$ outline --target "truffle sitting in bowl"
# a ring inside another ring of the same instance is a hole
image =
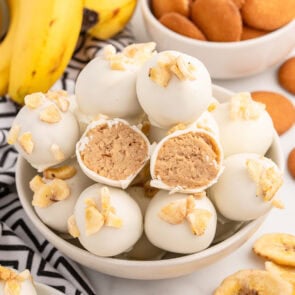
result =
[[[100,184],[95,184],[83,191],[78,200],[75,207],[74,214],[69,220],[69,230],[74,237],[78,237],[83,246],[92,253],[101,256],[114,256],[126,251],[134,245],[140,237],[143,229],[143,223],[141,211],[137,204],[125,191],[115,188],[107,187]]]
[[[223,160],[223,152],[220,144],[217,138],[210,133],[202,129],[193,128],[177,131],[166,137],[159,142],[151,158],[151,175],[152,177],[151,186],[167,190],[173,192],[196,193],[204,190],[216,182],[223,170],[222,162]]]
[[[94,118],[98,115],[101,114],[114,118],[118,117],[123,118],[133,117],[143,113],[137,99],[135,83],[138,71],[144,62],[153,56],[156,44],[152,42],[141,44],[135,44],[128,46],[120,53],[116,53],[116,49],[111,45],[105,47],[103,55],[96,58],[86,65],[79,75],[76,85],[76,89],[77,103],[81,112]]]
[[[254,219],[263,215],[272,208],[270,207],[280,205],[276,199],[276,194],[283,182],[282,173],[275,163],[269,159],[256,154],[245,153],[243,154],[237,154],[227,157],[224,162],[225,169],[218,182],[210,188],[210,195],[218,211],[225,217],[231,220],[240,221],[245,221]]]
[[[42,178],[38,175],[33,178],[30,182],[30,187],[34,192],[32,204],[34,207],[37,214],[43,222],[53,229],[64,234],[68,232],[67,223],[68,218],[73,214],[75,205],[81,192],[93,183],[82,171],[77,162],[76,159],[72,159],[64,164],[57,167],[48,168],[43,172],[43,176]]]
[[[120,119],[106,120],[102,119],[97,121],[93,121],[87,128],[84,134],[77,144],[76,153],[79,164],[85,174],[95,181],[116,187],[127,188],[132,181],[141,170],[149,159],[150,153],[150,145],[148,140],[144,134],[135,126],[131,126],[125,121]]]
[[[136,84],[138,99],[143,109],[147,115],[152,125],[162,128],[169,128],[178,123],[191,123],[197,119],[207,108],[212,100],[212,89],[210,76],[204,65],[197,59],[182,53],[174,51],[165,51],[156,55],[145,63],[139,72]]]
[[[240,93],[233,96],[229,102],[217,105],[215,109],[211,113],[219,127],[220,133],[220,140],[224,153],[225,157],[238,153],[251,152],[264,155],[269,148],[273,140],[274,134],[274,129],[271,117],[270,117],[265,108],[265,105],[252,100],[250,93]]]
[[[75,117],[69,110],[69,102],[68,98],[64,92],[56,93],[49,92],[48,94],[38,93],[25,96],[25,105],[17,115],[14,121],[8,137],[8,143],[14,144],[17,150],[32,166],[40,171],[64,161],[75,153],[75,145],[79,137],[79,127]]]
[[[176,253],[192,253],[200,251],[207,248],[213,241],[216,229],[217,217],[214,207],[209,199],[205,195],[205,193],[200,193],[196,196],[177,193],[170,197],[167,191],[159,191],[153,198],[148,206],[145,218],[145,231],[147,236],[152,243],[158,247]]]

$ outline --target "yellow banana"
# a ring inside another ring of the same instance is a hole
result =
[[[17,26],[19,15],[19,7],[21,0],[8,0],[8,4],[10,13],[10,22],[8,31],[6,36],[4,40],[0,44],[0,95],[6,95],[8,88],[9,74],[9,70],[12,54],[14,37],[15,37]]]
[[[122,30],[125,26],[131,17],[133,13],[136,6],[136,0],[116,0],[112,1],[108,0],[85,0],[85,7],[97,12],[99,16],[99,20],[98,24],[93,27],[89,31],[89,33],[97,38],[105,40],[113,36]]]
[[[22,104],[25,94],[39,91],[46,92],[62,74],[68,63],[73,53],[78,38],[82,23],[84,0],[21,0],[20,7],[19,24],[15,38],[10,70],[9,85],[8,93],[11,98],[18,103]]]

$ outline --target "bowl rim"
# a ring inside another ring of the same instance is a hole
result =
[[[234,47],[235,49],[243,47],[249,47],[263,43],[269,41],[288,30],[291,26],[295,28],[295,19],[291,20],[290,22],[281,27],[262,36],[255,38],[247,40],[242,40],[233,42],[225,42],[203,41],[187,37],[177,33],[167,28],[159,22],[152,12],[150,8],[150,0],[141,0],[141,10],[143,14],[148,18],[150,22],[160,30],[162,30],[169,37],[173,38],[190,45],[196,45],[202,48],[207,48],[214,49],[212,48],[220,49],[221,47],[230,49]]]
[[[152,267],[163,266],[167,267],[171,266],[175,266],[212,257],[223,252],[243,239],[249,232],[253,232],[262,224],[268,213],[248,223],[230,237],[219,243],[199,252],[168,259],[156,260],[127,260],[110,257],[101,257],[93,254],[86,250],[87,249],[80,248],[68,242],[53,231],[40,220],[25,194],[23,195],[21,179],[19,176],[23,165],[27,163],[25,159],[19,155],[18,158],[16,168],[16,186],[20,201],[26,213],[33,223],[42,234],[62,252],[71,257],[83,256],[96,262],[116,266],[122,266],[148,268]],[[278,158],[277,163],[281,170],[283,168],[284,158],[278,136],[275,132],[275,137],[273,144],[277,150]],[[221,93],[226,96],[233,95],[232,91],[216,85],[212,85],[213,91]],[[83,264],[83,261],[76,261]],[[85,264],[87,266],[86,261]]]

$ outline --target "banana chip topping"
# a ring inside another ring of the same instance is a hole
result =
[[[195,72],[196,68],[190,63],[185,61],[182,56],[175,56],[171,54],[167,53],[162,55],[162,57],[158,60],[157,65],[149,69],[149,75],[150,79],[159,85],[163,87],[167,87],[169,83],[173,76],[177,77],[180,81],[189,80],[196,80]]]
[[[24,271],[18,274],[17,272],[11,269],[1,266],[0,267],[0,280],[5,282],[4,283],[4,295],[19,295],[21,292],[21,283],[26,280],[31,280],[32,282],[32,278],[29,271],[28,270],[24,270]]]
[[[189,224],[191,228],[193,235],[200,236],[204,234],[208,225],[210,219],[212,215],[210,211],[203,209],[195,208],[195,199],[193,195],[190,195],[187,199],[179,200],[171,202],[167,206],[163,207],[159,213],[159,217],[165,221],[169,223],[174,225],[182,223],[186,220]]]
[[[117,228],[121,228],[123,224],[121,218],[117,216],[115,208],[111,206],[110,193],[108,187],[103,187],[100,191],[101,209],[99,210],[96,203],[93,199],[89,198],[85,199],[85,217],[86,237],[96,233],[101,229],[103,225],[112,227]]]
[[[249,159],[246,163],[247,169],[250,176],[257,186],[256,194],[260,197],[266,202],[271,200],[282,185],[283,181],[282,173],[277,169],[274,166],[270,167],[264,167],[263,162],[255,159]]]
[[[235,95],[231,98],[230,105],[230,119],[232,120],[236,120],[240,119],[245,120],[256,120],[262,115],[266,108],[264,104],[252,100],[251,95],[251,94],[246,92],[244,93],[239,93]]]
[[[55,203],[55,202],[64,200],[70,196],[70,189],[68,185],[64,180],[56,178],[52,180],[46,180],[42,179],[38,174],[30,182],[30,188],[34,193],[32,203],[32,205],[37,207],[44,208],[49,206]]]
[[[112,70],[116,70],[123,71],[127,69],[128,65],[142,65],[146,61],[153,55],[155,54],[155,49],[156,45],[153,41],[148,43],[142,43],[134,44],[130,45],[123,49],[122,53],[117,53],[115,48],[113,45],[109,45],[105,46],[103,53],[105,59],[109,61]]]

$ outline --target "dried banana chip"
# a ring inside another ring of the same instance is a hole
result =
[[[214,295],[253,295],[292,295],[293,289],[291,284],[285,281],[277,275],[274,275],[269,272],[262,270],[242,270],[226,278],[216,290],[215,289]]]
[[[283,279],[289,282],[293,287],[293,295],[295,294],[295,268],[293,267],[281,266],[269,261],[265,262],[265,269],[271,273],[278,275]]]
[[[256,254],[278,264],[289,266],[295,266],[295,236],[287,234],[277,233],[271,234],[266,234],[261,237],[254,243],[253,250]]]

